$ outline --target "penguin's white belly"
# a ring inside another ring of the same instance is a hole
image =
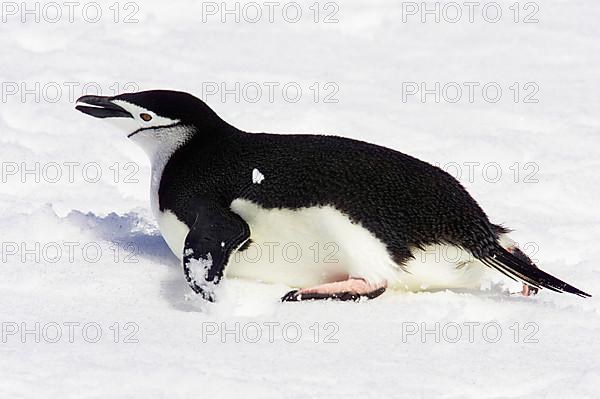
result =
[[[480,288],[482,277],[488,268],[467,252],[459,247],[448,245],[431,245],[422,249],[412,249],[413,259],[408,261],[405,267],[408,273],[403,274],[400,279],[390,286],[410,291],[421,291],[436,290],[448,288]]]
[[[186,236],[189,232],[189,229],[186,224],[180,221],[170,210],[162,211],[154,211],[161,234],[167,243],[172,252],[181,260],[183,256],[184,245]]]
[[[247,200],[237,199],[231,203],[231,209],[242,217],[250,226],[252,244],[244,251],[233,254],[226,270],[228,277],[239,277],[274,283],[281,283],[296,287],[308,287],[351,277],[359,277],[375,283],[386,280],[390,287],[414,291],[443,288],[478,287],[484,267],[468,256],[465,251],[455,247],[438,245],[427,248],[423,251],[414,250],[415,259],[400,267],[394,262],[383,243],[370,232],[359,224],[352,222],[348,216],[331,206],[325,206],[296,209],[266,209]]]
[[[415,258],[402,267],[395,264],[383,243],[370,232],[359,224],[352,222],[345,214],[330,206],[303,208],[293,210],[284,208],[266,209],[248,200],[236,199],[231,204],[231,210],[238,214],[248,223],[251,233],[251,244],[243,251],[233,252],[225,269],[226,277],[242,278],[303,288],[353,277],[359,277],[375,283],[386,280],[390,288],[416,291],[449,288],[478,287],[485,267],[456,246],[435,245],[421,250],[412,250]],[[189,230],[171,211],[157,213],[159,228],[168,245],[176,256],[182,257],[185,238]]]
[[[362,277],[371,281],[394,278],[399,271],[387,252],[385,245],[360,225],[353,223],[346,215],[332,207],[326,206],[295,209],[278,208],[274,209],[266,209],[247,200],[237,199],[231,203],[231,209],[242,217],[250,227],[252,244],[245,251],[234,254],[231,258],[226,272],[228,276],[250,278],[268,282],[281,283],[296,287],[305,287],[345,279],[349,276]]]

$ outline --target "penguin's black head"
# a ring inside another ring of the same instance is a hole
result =
[[[231,126],[226,123],[207,105],[201,100],[187,93],[167,90],[153,90],[134,93],[127,93],[112,97],[90,95],[81,97],[77,101],[76,109],[91,116],[106,119],[114,122],[125,129],[128,137],[146,149],[153,149],[160,145],[185,142],[193,136],[202,136],[207,139],[218,136],[223,131],[227,131]]]

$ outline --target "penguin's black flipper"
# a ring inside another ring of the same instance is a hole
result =
[[[214,289],[223,276],[224,268],[228,261],[230,254],[248,239],[250,235],[249,225],[238,215],[229,210],[212,203],[204,203],[200,206],[196,206],[196,219],[185,240],[183,258],[183,267],[187,282],[194,291],[208,301],[214,301]]]
[[[534,288],[545,288],[557,292],[565,292],[577,295],[581,297],[591,297],[591,295],[578,289],[563,281],[541,270],[531,263],[527,262],[520,257],[513,254],[502,247],[498,246],[492,255],[480,258],[481,261],[488,266],[499,271],[514,280],[520,281]]]

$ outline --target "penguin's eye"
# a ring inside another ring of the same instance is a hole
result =
[[[147,122],[151,120],[152,118],[152,116],[146,113],[141,113],[140,116],[141,119]]]

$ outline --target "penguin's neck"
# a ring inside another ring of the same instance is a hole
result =
[[[187,142],[194,136],[195,132],[192,128],[180,125],[170,127],[166,127],[158,129],[153,129],[140,132],[134,135],[131,139],[142,148],[149,158],[153,166],[156,162],[160,162],[162,159],[170,157],[170,155]]]
[[[162,175],[165,167],[169,160],[176,151],[190,141],[196,135],[196,131],[192,128],[185,126],[179,125],[177,126],[145,131],[132,136],[132,140],[143,149],[149,158],[151,163],[151,174],[150,189],[151,205],[154,216],[158,219],[160,212],[158,192]]]
[[[145,151],[149,158],[151,163],[151,179],[150,186],[151,204],[153,213],[157,219],[160,215],[160,206],[158,194],[163,173],[167,164],[175,152],[185,146],[190,146],[196,149],[206,148],[208,151],[214,145],[235,134],[241,133],[238,129],[223,122],[223,126],[218,129],[208,129],[205,131],[199,132],[197,127],[193,127],[181,125],[139,132],[131,138],[137,144]]]

